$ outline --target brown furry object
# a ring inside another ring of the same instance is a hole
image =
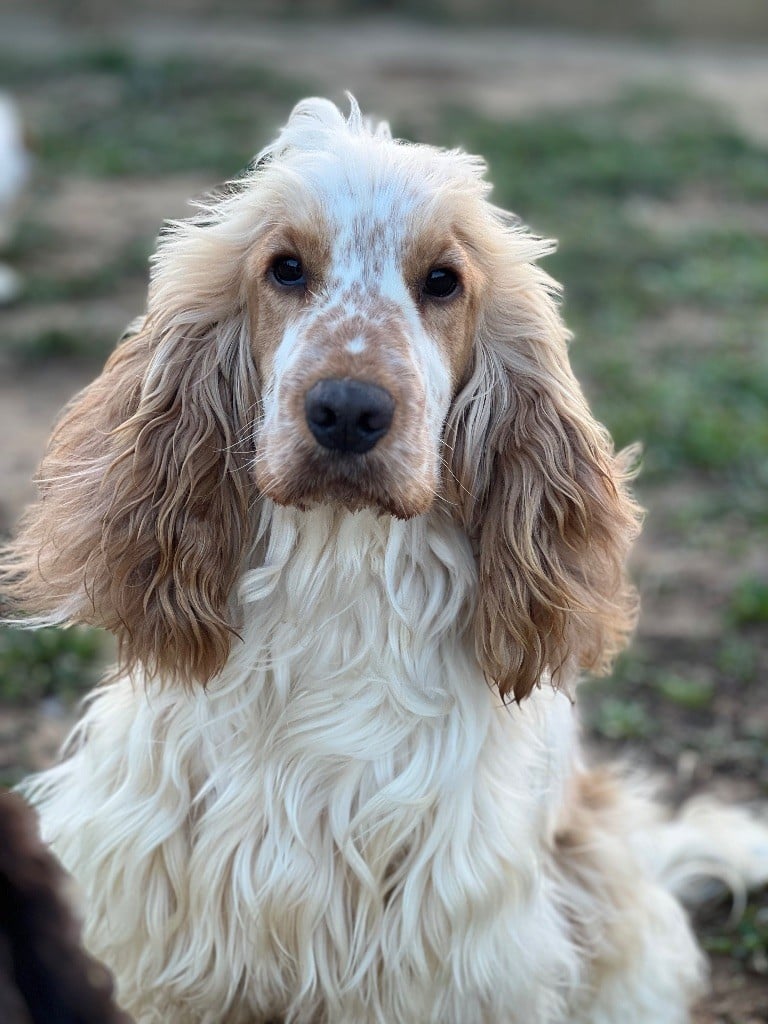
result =
[[[39,836],[34,812],[15,794],[2,790],[0,794],[0,1021],[4,1024],[131,1024],[130,1019],[114,1002],[111,976],[104,967],[85,952],[80,943],[79,927],[65,899],[66,875],[56,859],[46,848]]]

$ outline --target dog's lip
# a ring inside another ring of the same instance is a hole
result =
[[[331,508],[354,514],[364,511],[370,511],[382,516],[388,515],[401,520],[408,520],[423,514],[423,509],[410,509],[400,506],[395,507],[375,501],[362,500],[358,502],[350,502],[342,498],[334,499],[327,497],[308,497],[302,500],[280,500],[273,498],[276,504],[301,511],[309,511],[319,508]]]
[[[432,504],[432,495],[427,501],[422,495],[410,500],[382,489],[367,487],[353,487],[340,481],[318,481],[315,485],[302,488],[298,486],[281,490],[265,487],[262,493],[279,505],[306,511],[319,507],[331,507],[353,513],[366,510],[389,515],[402,520],[412,519],[427,512]]]

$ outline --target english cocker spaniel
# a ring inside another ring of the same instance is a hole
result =
[[[97,380],[73,400],[56,429],[41,471],[41,491],[5,561],[9,589],[34,624],[84,622],[107,627],[119,637],[120,670],[90,701],[65,761],[28,784],[51,843],[82,886],[89,947],[115,971],[121,1003],[142,1024],[683,1024],[703,978],[702,959],[676,894],[703,870],[749,885],[768,877],[768,830],[737,811],[695,804],[669,823],[637,787],[583,765],[570,695],[581,672],[604,672],[632,630],[637,603],[625,576],[625,559],[640,521],[628,488],[633,455],[616,455],[571,372],[555,284],[536,262],[552,248],[491,203],[479,158],[393,140],[387,127],[313,98],[297,105],[287,125],[246,174],[164,231],[155,256],[146,315],[129,330]]]

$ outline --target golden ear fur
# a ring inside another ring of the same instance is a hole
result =
[[[222,224],[209,229],[184,223],[161,244],[146,320],[116,348],[100,377],[72,401],[55,430],[39,474],[41,499],[28,511],[18,538],[8,547],[3,572],[6,591],[19,607],[44,622],[86,622],[105,627],[118,635],[124,662],[185,681],[210,679],[225,663],[237,625],[229,605],[230,593],[250,543],[248,507],[254,496],[246,465],[250,426],[257,415],[255,382],[244,313],[234,283],[237,257],[226,243]]]
[[[446,431],[450,468],[445,484],[462,523],[474,544],[478,561],[479,597],[475,626],[477,656],[503,698],[522,699],[547,675],[555,685],[579,668],[598,673],[606,670],[635,625],[637,600],[624,572],[627,553],[639,529],[640,511],[627,490],[634,452],[615,455],[608,433],[593,419],[566,357],[568,336],[557,311],[554,282],[532,264],[511,259],[494,273],[494,284],[478,329],[471,377],[456,401]]]

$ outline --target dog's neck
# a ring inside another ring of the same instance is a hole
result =
[[[348,700],[361,688],[382,687],[391,699],[417,705],[427,714],[435,714],[436,706],[456,698],[451,680],[457,673],[477,675],[470,635],[476,588],[476,565],[468,542],[461,530],[439,511],[405,522],[370,511],[350,513],[327,507],[302,511],[265,504],[262,510],[255,566],[242,575],[237,598],[241,606],[243,643],[236,646],[223,676],[231,679],[242,674],[271,677],[269,684],[286,702],[294,692],[321,688]]]

